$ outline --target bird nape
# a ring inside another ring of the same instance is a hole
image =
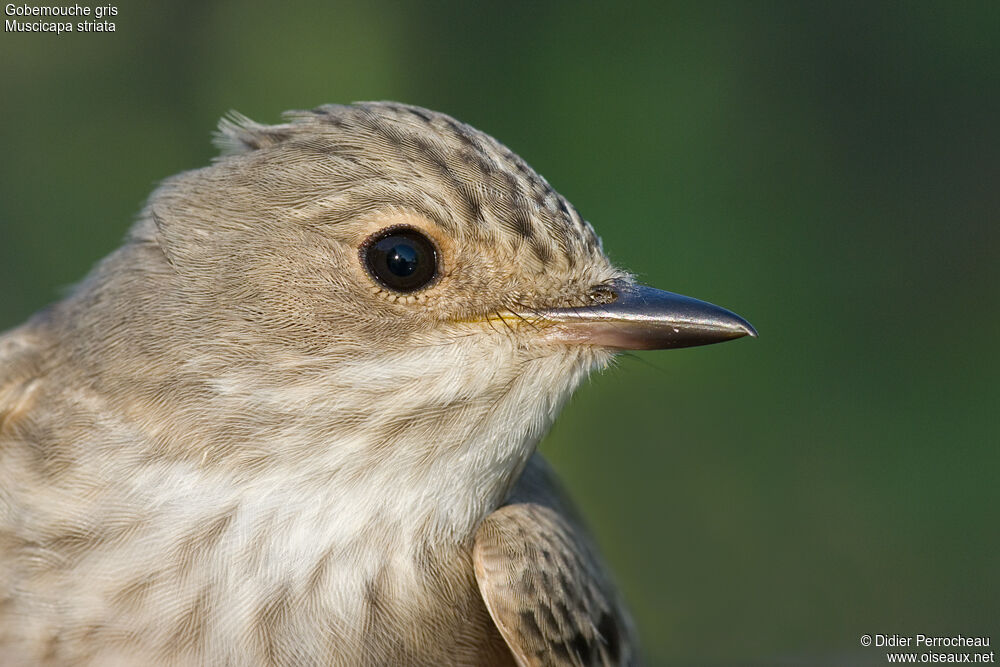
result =
[[[589,371],[607,363],[617,350],[683,347],[756,335],[748,322],[718,306],[639,285],[608,260],[591,225],[519,157],[491,137],[441,113],[395,103],[367,103],[288,113],[284,124],[262,125],[236,115],[220,123],[221,156],[212,165],[168,178],[154,191],[121,246],[104,259],[69,296],[0,338],[0,662],[4,664],[475,665],[630,665],[640,660],[632,623],[590,539],[535,447],[568,397]]]

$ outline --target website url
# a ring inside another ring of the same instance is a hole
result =
[[[933,652],[911,653],[887,653],[886,658],[888,663],[945,663],[958,664],[962,663],[971,664],[990,664],[995,663],[995,655],[993,651],[986,653],[937,653]]]

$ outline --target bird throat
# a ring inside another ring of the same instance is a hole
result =
[[[346,355],[328,363],[290,358],[266,370],[234,368],[217,372],[210,382],[213,422],[204,420],[200,410],[174,415],[173,423],[187,433],[160,433],[158,437],[189,443],[198,438],[199,466],[231,476],[234,491],[247,489],[246,498],[268,497],[261,486],[273,485],[273,493],[290,503],[358,519],[355,523],[337,519],[337,540],[365,539],[365,533],[380,529],[402,541],[459,542],[469,539],[484,517],[501,505],[535,448],[576,386],[593,366],[603,362],[607,354],[587,348],[549,347],[531,350],[503,335],[490,333],[447,345]],[[343,535],[344,526],[358,525],[358,535]]]

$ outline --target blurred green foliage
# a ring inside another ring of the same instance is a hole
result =
[[[611,257],[650,284],[727,305],[754,322],[762,337],[708,348],[630,355],[582,387],[542,445],[591,520],[637,616],[653,664],[884,664],[884,656],[857,644],[862,633],[1000,634],[998,372],[998,214],[1000,202],[1000,4],[993,2],[468,3],[188,2],[119,5],[115,34],[4,34],[0,40],[0,328],[12,326],[51,300],[114,247],[157,179],[210,161],[209,132],[229,108],[274,123],[282,110],[364,99],[396,99],[445,111],[496,136],[532,163],[595,224]]]

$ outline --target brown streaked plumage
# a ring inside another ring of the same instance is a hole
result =
[[[7,665],[626,665],[639,660],[630,621],[593,547],[534,447],[579,381],[621,347],[661,347],[714,342],[753,333],[748,324],[719,308],[636,286],[607,260],[591,225],[522,160],[489,136],[442,114],[394,103],[369,103],[290,113],[286,123],[267,127],[238,116],[219,125],[223,155],[208,167],[168,178],[152,195],[125,240],[66,298],[0,338],[0,663]]]

